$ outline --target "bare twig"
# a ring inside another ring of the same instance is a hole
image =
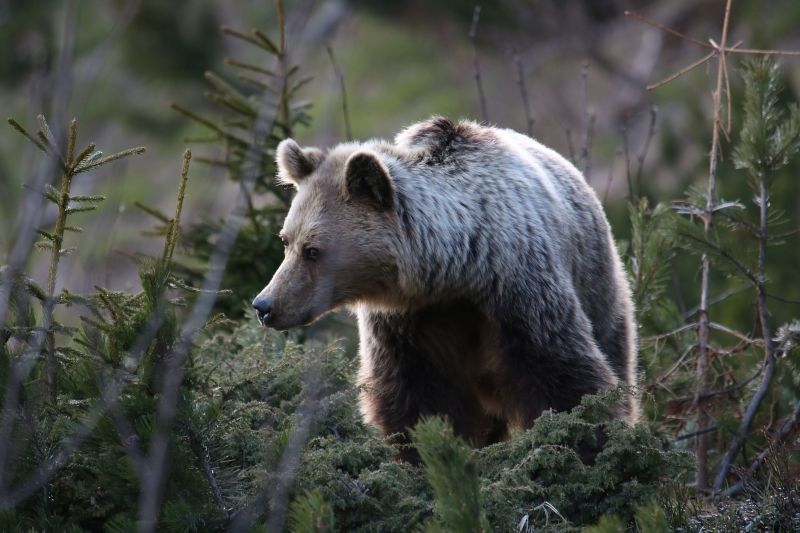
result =
[[[650,343],[659,341],[665,338],[671,337],[673,336],[695,328],[698,326],[698,323],[695,322],[686,324],[669,332],[653,336],[645,337],[640,340],[643,342]]]
[[[7,256],[7,267],[4,275],[0,276],[0,324],[5,324],[13,287],[29,258],[41,219],[45,198],[39,193],[53,177],[58,169],[63,170],[63,163],[57,156],[50,154],[39,167],[31,182],[31,187],[27,189],[19,210],[16,238]],[[35,335],[28,349],[9,370],[3,393],[0,433],[0,508],[10,477],[7,470],[12,464],[11,437],[17,415],[22,385],[32,371],[46,341],[46,336],[41,332]],[[57,132],[62,132],[62,116],[70,96],[73,82],[71,74],[74,59],[75,25],[77,14],[77,1],[71,0],[65,5],[62,37],[52,76],[47,76],[48,86],[45,92],[52,93],[53,124]]]
[[[706,63],[716,55],[716,52],[711,52],[686,67],[685,67],[661,80],[652,84],[646,86],[647,90],[653,90],[662,86],[680,77],[694,69]]]
[[[230,251],[247,214],[248,201],[254,182],[260,171],[263,154],[261,147],[277,126],[289,135],[287,86],[290,73],[285,37],[286,31],[286,18],[282,0],[276,0],[280,31],[280,41],[275,70],[282,78],[281,103],[276,111],[273,106],[261,105],[251,133],[253,141],[248,144],[242,175],[239,181],[239,193],[230,215],[226,218],[206,273],[201,292],[191,313],[183,326],[181,335],[166,359],[155,430],[149,446],[149,452],[145,465],[145,476],[141,485],[139,508],[139,528],[142,533],[152,532],[156,530],[166,475],[169,437],[177,412],[180,387],[185,374],[185,365],[195,337],[202,328],[211,312]]]
[[[717,396],[726,395],[744,388],[751,383],[761,375],[766,365],[761,365],[752,375],[743,381],[715,391],[706,392],[701,398],[701,400],[709,399]],[[690,400],[694,400],[694,396],[690,397],[676,398],[676,402],[687,402]]]
[[[478,93],[482,119],[484,122],[488,122],[488,116],[486,100],[482,83],[481,73],[479,61],[476,41],[478,25],[480,20],[481,6],[477,4],[474,9],[472,21],[468,36],[472,44],[473,54],[473,65],[474,77]]]
[[[581,81],[583,105],[583,131],[580,158],[582,162],[584,178],[589,181],[591,173],[591,152],[594,134],[594,128],[596,120],[596,115],[589,107],[588,84],[588,73],[589,67],[588,62],[584,62],[581,71]]]
[[[721,247],[707,240],[687,233],[681,232],[681,236],[704,245],[729,262],[744,276],[754,284],[752,285],[757,285],[758,281],[756,274],[742,262]],[[705,211],[703,217],[708,216]]]
[[[622,139],[622,145],[621,152],[624,157],[625,165],[625,176],[628,189],[628,198],[631,203],[635,205],[637,204],[639,199],[636,195],[636,191],[633,185],[633,181],[631,169],[631,164],[630,149],[628,135],[628,124],[623,123],[620,128],[620,132]]]
[[[93,49],[86,62],[81,81],[81,90],[78,96],[79,100],[73,107],[77,109],[76,115],[80,116],[84,108],[91,99],[97,78],[115,49],[114,44],[125,32],[140,10],[142,0],[131,0],[124,3],[124,6],[108,33]]]
[[[757,287],[757,311],[763,340],[766,364],[765,371],[759,386],[748,405],[737,432],[732,439],[720,465],[714,484],[714,491],[718,493],[722,491],[729,472],[735,458],[739,453],[760,405],[768,390],[774,376],[777,360],[777,356],[772,336],[767,301],[766,278],[766,250],[768,243],[768,206],[767,177],[762,172],[759,176],[759,196],[760,228]]]
[[[230,518],[230,511],[225,502],[221,490],[214,474],[213,468],[210,463],[207,449],[205,447],[200,436],[192,431],[189,436],[189,445],[200,464],[204,474],[212,490],[215,500],[227,518]]]
[[[515,66],[516,77],[516,81],[519,88],[526,120],[526,133],[531,137],[533,133],[533,128],[535,121],[532,115],[530,105],[525,77],[524,67],[517,49],[513,49],[512,53],[513,57],[513,62]]]
[[[591,151],[594,135],[594,129],[596,121],[596,116],[594,112],[590,112],[588,116],[588,120],[583,141],[582,151],[583,167],[583,175],[588,182],[591,176]]]
[[[763,464],[766,459],[776,446],[784,442],[791,434],[796,427],[800,416],[800,401],[795,404],[791,413],[785,419],[779,430],[775,434],[769,446],[759,453],[741,477],[742,479],[723,492],[723,496],[730,497],[740,493],[744,488],[748,478],[752,476]]]
[[[617,149],[610,165],[602,200],[604,206],[607,202],[608,195],[610,191],[614,175],[615,166],[618,159],[622,154],[622,149]]]
[[[651,384],[648,388],[652,388],[659,385],[667,380],[683,363],[689,354],[696,348],[696,344],[692,344],[684,349],[684,351],[667,371],[655,380]]]
[[[689,433],[680,435],[674,438],[677,441],[684,440],[716,431],[719,428],[715,425],[709,427]]]
[[[658,113],[658,109],[655,105],[650,108],[648,130],[647,135],[640,151],[637,157],[637,169],[636,176],[637,198],[640,198],[642,193],[642,179],[644,167],[644,162],[650,147],[651,143],[656,131],[656,125]]]
[[[714,322],[709,322],[708,326],[712,329],[725,333],[735,337],[745,343],[749,345],[763,345],[763,339],[756,339],[749,337],[742,333],[733,329],[718,323]]]
[[[639,14],[631,11],[625,11],[624,14],[639,21],[689,42],[702,47],[715,50],[718,48],[712,44],[698,40],[658,23]],[[800,51],[775,50],[765,49],[745,49],[721,46],[723,53],[730,53],[750,55],[769,55],[792,56],[800,56]]]
[[[576,165],[578,164],[576,151],[575,150],[571,129],[567,128],[565,131],[570,159],[571,162]]]
[[[716,296],[708,300],[709,307],[718,303],[720,303],[726,300],[730,297],[734,295],[750,289],[751,285],[741,285],[743,286],[729,288]],[[688,319],[694,316],[699,309],[698,305],[682,313],[683,319]]]
[[[346,137],[349,142],[353,140],[349,117],[346,89],[343,72],[341,70],[335,59],[334,53],[331,46],[326,46],[327,51],[340,87],[342,102],[342,107]]]
[[[282,531],[285,520],[287,504],[296,475],[296,468],[303,450],[310,436],[313,425],[317,418],[323,389],[318,370],[312,368],[306,377],[305,396],[297,411],[296,420],[288,443],[281,457],[276,474],[276,483],[265,487],[252,502],[235,514],[233,521],[228,529],[229,533],[237,533],[249,531],[258,515],[269,508],[268,531]]]
[[[710,259],[704,252],[702,259],[700,306],[698,313],[697,353],[695,403],[697,414],[697,426],[704,427],[709,426],[710,416],[703,399],[707,393],[708,379],[710,328],[709,307],[708,298],[710,282]],[[723,82],[725,56],[719,53],[716,88],[712,96],[713,110],[712,142],[709,157],[709,170],[706,194],[706,216],[704,220],[704,232],[707,237],[711,231],[713,211],[716,195],[717,164],[720,152],[720,101]],[[695,479],[695,487],[702,492],[708,485],[708,445],[707,434],[697,436],[695,453],[698,466]],[[721,47],[726,45],[729,24],[731,0],[727,0],[722,30]]]
[[[768,293],[766,297],[771,298],[784,303],[795,305],[800,305],[800,301],[787,298],[770,293]]]
[[[716,195],[717,164],[720,156],[721,102],[723,88],[727,86],[727,71],[725,57],[730,17],[731,0],[727,0],[724,13],[722,33],[719,46],[714,43],[708,44],[689,37],[626,10],[627,15],[699,46],[713,50],[703,58],[652,87],[657,87],[672,80],[716,56],[718,58],[716,87],[712,95],[713,122],[712,127],[712,139],[709,157],[709,171],[706,192],[706,204],[703,219],[706,241],[711,231]],[[697,412],[697,424],[700,428],[709,426],[709,414],[702,400],[707,391],[708,373],[710,348],[709,307],[710,260],[705,252],[702,257],[700,300],[698,315],[695,405]],[[705,490],[708,484],[708,446],[706,435],[698,435],[695,452],[698,466],[695,483],[698,490]]]
[[[626,10],[623,15],[636,19],[648,25],[675,36],[702,47],[709,48],[714,48],[706,42],[692,38],[673,29],[660,24],[632,11]]]

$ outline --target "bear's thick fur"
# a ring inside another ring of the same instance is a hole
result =
[[[389,434],[403,435],[421,417],[440,413],[450,419],[456,432],[478,447],[504,439],[511,428],[528,428],[545,409],[566,410],[578,404],[582,396],[623,382],[634,386],[636,374],[635,329],[629,287],[599,200],[578,171],[560,155],[522,134],[468,122],[454,123],[439,117],[408,127],[391,142],[346,143],[326,152],[301,148],[290,139],[278,147],[279,179],[298,188],[282,233],[287,258],[254,303],[263,324],[281,329],[306,324],[342,304],[356,311],[359,325],[361,405],[365,419]],[[619,408],[619,416],[634,422],[639,408],[634,397]]]

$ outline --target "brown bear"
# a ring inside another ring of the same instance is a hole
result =
[[[284,262],[253,303],[262,324],[281,330],[310,323],[331,310],[346,305],[357,315],[360,339],[360,401],[364,418],[388,434],[404,435],[423,416],[441,414],[450,419],[456,432],[477,447],[505,439],[510,429],[527,429],[545,409],[566,410],[578,404],[583,396],[622,383],[634,385],[636,373],[636,335],[629,286],[605,216],[596,195],[573,165],[555,152],[514,131],[436,117],[403,130],[392,143],[377,141],[342,144],[325,153],[313,148],[302,149],[290,138],[277,147],[278,179],[298,189],[280,235],[286,249]],[[635,397],[621,405],[618,416],[634,422],[638,409]]]

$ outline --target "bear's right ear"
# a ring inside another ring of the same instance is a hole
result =
[[[381,210],[390,210],[394,202],[394,188],[387,168],[374,153],[366,151],[358,151],[350,156],[346,163],[345,178],[348,195],[352,198],[365,202]]]
[[[287,138],[278,145],[276,153],[276,160],[278,168],[278,174],[277,178],[279,182],[285,185],[293,185],[296,189],[301,182],[315,170],[316,170],[325,158],[325,154],[318,149],[314,148],[302,149],[293,139]]]

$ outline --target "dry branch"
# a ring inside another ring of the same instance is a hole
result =
[[[352,132],[350,124],[346,90],[343,72],[341,70],[335,59],[333,50],[330,46],[326,46],[326,49],[339,84],[342,101],[342,109],[345,128],[346,137],[349,142],[353,140]]]
[[[473,55],[473,73],[478,93],[482,119],[484,122],[488,122],[488,116],[486,100],[482,82],[481,72],[476,41],[477,35],[477,31],[480,18],[481,9],[481,5],[476,5],[473,12],[473,16],[471,26],[468,35],[472,45]]]

